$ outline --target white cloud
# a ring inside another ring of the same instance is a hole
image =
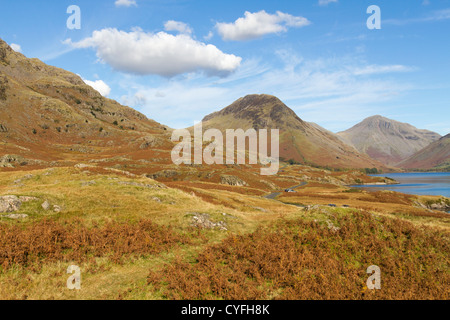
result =
[[[116,0],[115,5],[118,7],[124,7],[137,6],[137,4],[135,0]]]
[[[83,80],[86,84],[90,86],[99,92],[102,96],[106,97],[110,94],[111,90],[111,89],[104,81],[100,80],[92,81],[83,79]]]
[[[171,20],[170,20],[166,22],[164,26],[166,31],[176,31],[180,33],[186,34],[190,34],[192,33],[192,29],[185,23],[177,21]]]
[[[336,3],[339,1],[337,0],[319,0],[319,5],[321,6],[325,6],[329,4],[330,3]]]
[[[203,71],[210,75],[224,76],[236,70],[240,65],[242,58],[229,54],[225,54],[213,45],[200,42],[188,35],[182,34],[175,36],[164,32],[160,32],[156,34],[146,33],[139,29],[135,29],[131,32],[120,31],[116,29],[104,29],[93,32],[92,36],[74,44],[69,40],[65,42],[77,48],[95,48],[100,59],[111,65],[114,69],[128,73],[143,75],[154,74],[169,77],[185,73]]]
[[[245,17],[237,19],[234,23],[217,23],[216,26],[217,30],[224,40],[228,40],[241,41],[259,38],[265,35],[284,32],[288,31],[288,27],[295,27],[297,28],[309,25],[310,21],[303,17],[290,15],[279,11],[275,14],[270,14],[263,10],[255,13],[245,12]]]
[[[359,75],[366,75],[381,74],[385,73],[402,72],[409,72],[414,70],[414,68],[402,65],[386,65],[382,66],[378,65],[370,65],[363,68],[355,69],[352,74]]]
[[[13,43],[12,42],[10,46],[14,51],[18,52],[22,52],[21,46],[17,44]]]
[[[214,35],[213,31],[209,31],[209,32],[206,36],[202,37],[204,38],[204,40],[208,41],[214,37]]]

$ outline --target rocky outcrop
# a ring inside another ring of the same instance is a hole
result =
[[[211,216],[207,214],[195,213],[191,213],[192,216],[193,214],[192,222],[192,226],[199,228],[206,229],[217,229],[223,231],[227,231],[227,226],[225,222],[224,221],[214,222],[211,220]]]
[[[8,81],[6,77],[4,76],[0,76],[0,100],[6,100],[7,97],[6,92],[6,91],[8,87]]]
[[[173,170],[165,170],[152,174],[150,174],[144,175],[148,178],[156,180],[156,179],[161,178],[172,178],[178,175],[179,174],[177,171]]]
[[[247,183],[241,179],[235,176],[227,175],[222,175],[221,177],[221,181],[220,183],[224,185],[237,186],[248,186],[248,183]]]
[[[0,39],[0,63],[8,64],[8,56],[12,51],[12,50],[7,43]]]
[[[443,197],[437,200],[428,200],[423,203],[419,201],[416,201],[415,204],[418,207],[420,207],[425,209],[441,211],[450,211],[450,199],[448,198]]]
[[[163,139],[159,138],[155,136],[147,136],[140,139],[141,144],[140,145],[140,149],[143,150],[150,148],[153,148],[162,146],[164,143]]]
[[[5,155],[1,157],[0,158],[0,168],[3,167],[8,167],[12,168],[16,166],[23,166],[29,164],[41,165],[46,163],[44,161],[29,159],[24,158],[23,156],[15,155]]]
[[[12,195],[8,196],[4,196],[0,197],[0,213],[5,213],[14,212],[20,209],[22,203],[17,196],[13,196]]]
[[[19,197],[12,195],[7,195],[5,196],[1,196],[0,199],[0,213],[9,213],[18,211],[23,203],[26,202],[38,200],[37,198],[33,197]]]

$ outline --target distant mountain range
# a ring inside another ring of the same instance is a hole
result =
[[[43,161],[82,161],[103,156],[111,157],[125,155],[140,159],[152,159],[156,162],[170,164],[170,152],[174,145],[170,138],[171,129],[152,120],[133,109],[122,105],[113,100],[105,98],[90,86],[86,85],[80,77],[70,72],[47,65],[37,59],[29,59],[13,50],[0,38],[0,167],[28,159]],[[309,165],[340,168],[379,168],[390,169],[394,165],[410,169],[416,168],[427,169],[443,166],[449,163],[449,136],[441,138],[438,134],[379,116],[369,118],[352,128],[337,135],[315,124],[304,121],[276,97],[268,95],[247,95],[220,111],[212,113],[204,118],[203,129],[214,128],[222,130],[231,129],[280,129],[280,154],[283,159]],[[4,160],[5,155],[14,155]],[[29,164],[34,162],[22,161]]]
[[[438,134],[431,131],[418,129],[410,124],[403,123],[380,116],[374,116],[366,119],[348,130],[338,133],[342,140],[353,146],[360,152],[368,155],[372,158],[378,160],[386,165],[395,166],[442,137]]]
[[[286,160],[292,160],[299,163],[344,168],[366,168],[383,167],[383,164],[359,152],[352,147],[345,144],[334,134],[317,125],[303,121],[295,113],[276,97],[268,95],[249,95],[242,98],[220,111],[210,114],[203,119],[203,129],[214,128],[224,131],[228,129],[280,129],[280,156]]]

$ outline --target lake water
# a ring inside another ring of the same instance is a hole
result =
[[[446,172],[444,173],[398,173],[375,175],[371,176],[379,176],[388,177],[394,179],[400,183],[396,185],[389,185],[375,186],[371,185],[365,186],[357,186],[364,189],[373,191],[382,190],[390,190],[407,194],[424,195],[432,195],[450,197],[450,172]]]

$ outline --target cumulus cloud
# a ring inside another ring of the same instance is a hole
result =
[[[244,41],[259,38],[265,35],[270,34],[286,32],[290,26],[297,28],[309,25],[310,21],[302,16],[295,16],[278,11],[274,14],[270,14],[263,10],[255,13],[245,12],[245,16],[238,19],[233,23],[217,23],[216,26],[218,32],[224,40]]]
[[[111,89],[104,81],[100,80],[92,81],[83,79],[83,80],[86,84],[90,86],[99,92],[102,96],[106,97],[110,94],[111,90]]]
[[[12,42],[10,46],[14,51],[18,52],[22,52],[21,46],[17,44],[13,43]]]
[[[177,21],[171,20],[170,20],[166,22],[164,26],[166,31],[176,31],[180,33],[186,34],[190,34],[192,33],[192,29],[185,23]]]
[[[116,0],[115,4],[117,8],[118,7],[124,7],[137,6],[137,4],[135,0]]]
[[[153,74],[170,77],[185,73],[203,71],[210,75],[224,76],[236,70],[240,65],[242,58],[229,54],[225,54],[213,45],[200,42],[185,34],[173,35],[164,32],[160,32],[156,34],[146,33],[139,29],[127,32],[109,28],[93,32],[92,36],[73,44],[70,39],[65,42],[77,48],[95,48],[99,58],[107,63],[117,70],[128,73],[143,75]]]
[[[319,0],[319,5],[321,6],[325,6],[329,4],[330,3],[336,3],[339,1],[337,0]]]

